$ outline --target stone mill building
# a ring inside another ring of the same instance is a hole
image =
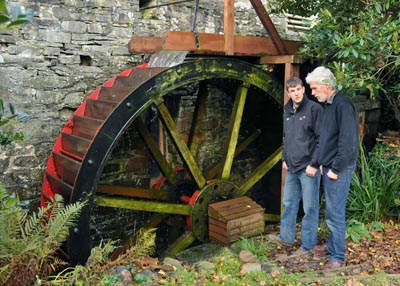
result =
[[[128,51],[128,43],[132,35],[154,36],[161,35],[165,32],[177,30],[188,31],[192,30],[194,24],[198,32],[213,33],[223,33],[223,1],[200,1],[195,21],[194,1],[136,1],[114,0],[30,1],[8,1],[8,6],[18,4],[37,12],[37,17],[30,23],[14,29],[0,30],[0,95],[5,104],[11,103],[17,113],[23,113],[28,115],[24,120],[16,122],[8,127],[25,134],[26,140],[2,148],[0,155],[0,179],[9,192],[17,192],[21,199],[34,205],[38,203],[47,158],[61,128],[87,95],[112,76],[128,68],[145,62],[149,56],[145,54],[133,54]],[[248,0],[235,1],[235,34],[265,36],[265,31]],[[298,32],[288,29],[285,16],[281,18],[275,17],[274,21],[282,38],[296,39]]]
[[[9,6],[17,3],[38,13],[32,22],[17,28],[0,30],[0,96],[6,107],[6,116],[11,114],[8,103],[23,117],[5,127],[25,134],[25,139],[0,148],[0,180],[11,194],[15,192],[31,210],[59,193],[68,204],[85,199],[88,203],[66,243],[72,262],[83,262],[89,254],[90,245],[106,238],[128,239],[140,227],[157,227],[159,232],[157,247],[162,248],[166,245],[173,254],[196,241],[205,241],[208,237],[207,207],[212,203],[223,202],[239,197],[248,196],[262,206],[256,208],[262,220],[276,220],[280,212],[281,172],[282,107],[284,100],[283,79],[301,74],[298,35],[307,28],[301,18],[294,15],[267,16],[265,1],[255,0],[216,1],[116,0],[24,1],[8,1]],[[246,202],[242,213],[249,211]]]

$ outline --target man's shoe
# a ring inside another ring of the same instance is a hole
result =
[[[303,256],[311,252],[309,250],[305,250],[301,248],[300,248],[298,249],[287,257],[290,258],[301,257]]]
[[[313,246],[315,247],[311,250],[315,253],[318,254],[327,254],[328,252],[328,250],[326,244],[321,244],[323,245],[319,245]]]
[[[287,246],[291,246],[292,244],[289,243],[284,241],[277,235],[271,234],[269,234],[265,237],[272,242],[280,244]]]
[[[335,269],[343,267],[346,264],[343,262],[329,261],[324,265],[323,269],[326,270]]]

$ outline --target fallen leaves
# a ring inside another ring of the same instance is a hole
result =
[[[368,240],[364,239],[358,243],[348,242],[348,250],[346,254],[347,258],[347,265],[361,264],[365,264],[369,266],[369,268],[382,270],[390,274],[400,273],[400,242],[399,244],[400,231],[399,227],[395,225],[386,225],[383,232],[371,232],[372,238]]]
[[[358,243],[347,241],[346,262],[346,268],[352,273],[354,273],[354,267],[358,268],[357,272],[366,274],[381,271],[390,274],[400,274],[400,230],[399,225],[391,224],[387,224],[382,232],[371,232],[371,239],[362,238]],[[284,267],[288,271],[293,273],[309,271],[322,271],[322,267],[327,260],[327,255],[318,255],[311,253],[289,259],[283,259],[286,255],[291,253],[300,246],[296,245],[292,248],[279,247],[275,248],[275,252],[270,254],[277,264]],[[357,284],[356,280],[349,280],[347,286],[363,285]],[[346,270],[344,275],[349,275]]]

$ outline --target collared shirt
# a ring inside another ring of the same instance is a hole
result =
[[[332,104],[334,99],[334,98],[338,92],[339,91],[335,91],[327,101],[328,104]]]

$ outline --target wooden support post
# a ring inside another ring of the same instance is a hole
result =
[[[295,76],[295,77],[299,77],[299,64],[287,63],[285,63],[285,78],[284,83],[285,81],[284,94],[284,104],[288,103],[289,97],[286,88],[286,81],[292,77]],[[283,199],[285,180],[287,171],[282,168],[281,185],[281,213],[282,215],[283,207]]]
[[[228,55],[234,55],[234,0],[224,0],[224,27],[225,49],[225,54]]]
[[[286,63],[285,66],[285,81],[283,82],[287,83],[285,82],[290,78],[294,76],[297,77],[299,77],[299,65],[297,64],[290,63]],[[287,93],[286,86],[284,89],[284,104],[286,104],[288,102],[289,98]]]

